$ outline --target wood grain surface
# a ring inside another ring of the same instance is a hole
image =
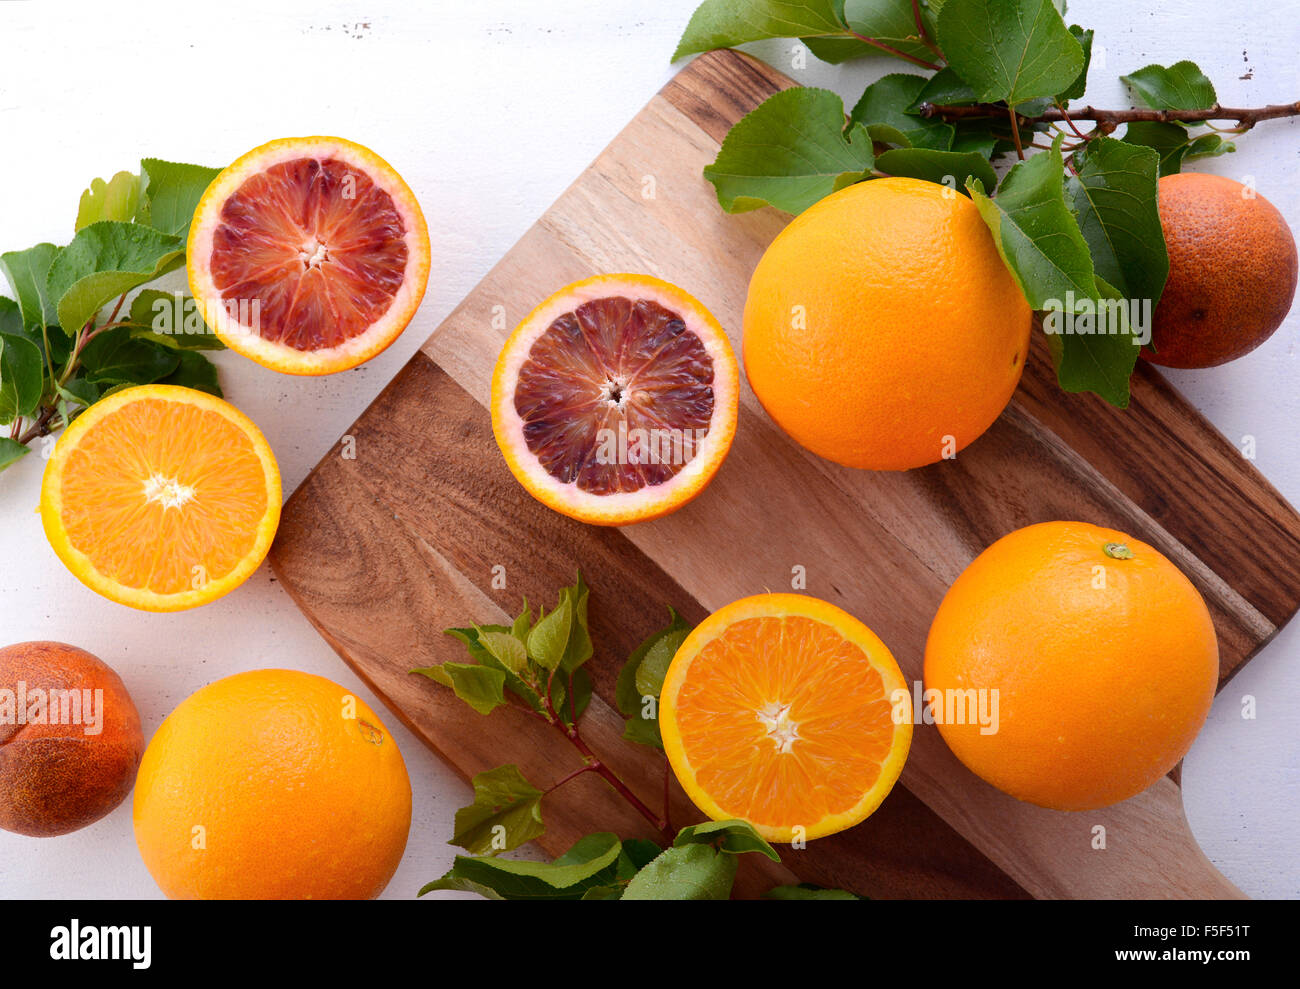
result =
[[[620,740],[612,684],[625,655],[674,607],[691,621],[745,594],[789,588],[793,566],[807,568],[807,591],[858,615],[890,645],[908,679],[919,679],[928,623],[949,582],[990,542],[1018,526],[1055,518],[1078,519],[1123,529],[1169,554],[1205,594],[1219,634],[1223,680],[1237,670],[1300,606],[1300,518],[1254,469],[1151,368],[1139,369],[1129,411],[1059,391],[1044,345],[1036,345],[1017,396],[997,424],[955,460],[904,474],[863,473],[822,461],[793,444],[769,421],[747,388],[733,450],[708,492],[669,518],[616,531],[583,526],[537,505],[513,480],[494,445],[486,408],[491,370],[508,329],[557,286],[602,271],[641,270],[683,285],[717,314],[736,346],[749,271],[788,218],[771,210],[726,217],[700,175],[730,124],[790,80],[744,55],[723,51],[696,59],[664,88],[469,295],[290,499],[270,560],[286,587],[326,639],[408,725],[466,776],[513,760],[537,783],[556,779],[579,764],[573,750],[548,728],[512,709],[481,718],[409,668],[461,657],[444,627],[501,620],[528,600],[549,603],[580,566],[590,585],[596,697],[584,723],[594,743],[652,806],[663,786],[663,758]],[[1208,863],[1189,832],[1173,778],[1104,811],[1064,814],[1022,804],[982,783],[955,760],[933,727],[919,726],[901,785],[863,826],[783,854],[783,866],[747,862],[738,889],[747,896],[789,876],[881,897],[1224,897],[1241,895]],[[546,850],[561,852],[582,832],[600,829],[645,835],[645,825],[599,780],[586,776],[548,798]],[[675,824],[695,819],[673,783]],[[493,588],[493,567],[505,567],[506,588]],[[1105,849],[1093,847],[1098,826],[1105,829]]]

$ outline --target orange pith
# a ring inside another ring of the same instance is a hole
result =
[[[252,422],[220,399],[187,389],[164,386],[147,386],[118,393],[89,410],[64,434],[47,469],[42,494],[42,517],[53,548],[77,577],[112,600],[150,610],[173,610],[207,602],[243,582],[265,555],[279,518],[280,478],[268,446]]]
[[[910,708],[902,675],[885,646],[864,625],[834,606],[800,595],[767,594],[738,601],[712,616],[684,642],[674,659],[664,685],[660,715],[665,747],[677,776],[698,807],[715,819],[744,818],[771,840],[819,837],[854,825],[874,811],[900,773],[911,738]]]
[[[564,287],[537,307],[506,341],[494,373],[491,405],[494,433],[511,470],[529,492],[548,506],[585,522],[616,525],[658,517],[689,501],[708,483],[727,453],[735,427],[739,387],[738,367],[724,331],[701,304],[676,287],[647,275],[603,275]]]
[[[187,246],[187,266],[191,288],[207,321],[229,347],[266,366],[288,373],[316,375],[348,369],[380,353],[400,335],[418,308],[427,284],[430,264],[428,228],[414,194],[388,162],[361,145],[334,136],[274,140],[245,154],[215,178],[197,207]]]

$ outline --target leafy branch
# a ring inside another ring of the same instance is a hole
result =
[[[703,176],[714,185],[723,211],[734,213],[770,206],[795,214],[850,184],[899,176],[939,183],[975,201],[1012,276],[1039,315],[1063,390],[1092,392],[1119,408],[1129,402],[1129,381],[1167,275],[1168,259],[1157,207],[1158,180],[1194,160],[1235,151],[1229,138],[1268,120],[1300,115],[1300,102],[1237,109],[1220,105],[1214,86],[1194,62],[1149,65],[1121,77],[1141,105],[1125,109],[1069,108],[1086,91],[1094,31],[1066,23],[1054,0],[704,0],[691,19],[673,57],[770,38],[796,37],[815,55],[831,63],[882,51],[934,72],[928,76],[896,72],[868,85],[851,110],[831,91],[802,86],[778,92],[734,125]]]
[[[588,626],[589,591],[580,573],[574,585],[561,589],[555,609],[540,609],[535,620],[527,603],[511,625],[478,625],[446,631],[465,645],[470,663],[448,662],[411,671],[448,688],[482,715],[506,705],[545,722],[567,740],[582,757],[582,764],[544,788],[533,785],[514,764],[501,766],[473,777],[474,802],[456,812],[452,843],[472,853],[455,859],[452,869],[420,890],[419,896],[435,890],[472,891],[491,899],[725,899],[730,896],[739,854],[756,853],[780,862],[778,854],[747,821],[708,822],[674,830],[668,811],[671,771],[664,757],[663,810],[655,812],[591,747],[582,736],[579,722],[591,699],[591,680],[583,667],[595,653]],[[588,835],[551,863],[519,861],[498,856],[544,834],[543,802],[571,782],[590,773],[600,777],[660,834],[667,847],[642,839],[622,839],[608,832]],[[615,700],[627,719],[625,738],[662,750],[657,724],[657,702],[667,667],[691,627],[670,610],[670,624],[643,641],[621,670]],[[783,899],[854,899],[853,894],[810,887],[779,887],[768,894]]]
[[[0,426],[8,429],[0,439],[0,471],[30,453],[31,444],[67,425],[86,407],[122,388],[157,382],[180,385],[221,395],[215,369],[201,351],[222,349],[189,298],[155,289],[138,290],[183,265],[186,234],[198,199],[218,170],[145,158],[138,173],[120,172],[109,180],[95,179],[82,194],[72,240],[62,248],[46,242],[28,249],[0,254],[0,266],[13,297],[0,296]]]

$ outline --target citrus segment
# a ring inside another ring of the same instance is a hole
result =
[[[513,473],[535,497],[557,510],[581,520],[601,524],[620,524],[657,517],[682,505],[706,485],[725,456],[734,433],[738,403],[738,368],[727,338],[715,319],[695,299],[664,281],[641,275],[606,275],[570,285],[547,300],[525,319],[504,346],[493,378],[492,415],[496,438]]]
[[[401,333],[418,307],[427,283],[429,260],[428,230],[415,197],[392,167],[364,147],[338,138],[313,137],[274,141],[242,156],[214,180],[196,210],[187,257],[192,291],[215,330],[230,347],[267,366],[292,373],[319,374],[350,368],[380,352]]]
[[[820,837],[852,826],[871,814],[898,779],[910,745],[911,723],[907,687],[889,649],[864,625],[834,605],[801,595],[767,594],[739,600],[711,616],[685,640],[670,665],[661,696],[660,723],[665,749],[679,781],[697,806],[714,820],[744,818],[771,840]]]
[[[40,510],[48,539],[66,566],[84,583],[112,600],[146,610],[177,610],[212,601],[242,583],[264,559],[279,520],[281,490],[279,472],[269,447],[254,423],[226,402],[201,392],[171,386],[151,385],[124,390],[92,406],[70,426],[58,444],[44,475]]]

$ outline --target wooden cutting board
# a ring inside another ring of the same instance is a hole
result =
[[[680,284],[708,305],[740,346],[740,318],[750,270],[788,218],[772,210],[726,217],[701,173],[732,123],[790,80],[742,54],[720,51],[694,60],[663,89],[456,309],[289,500],[270,561],[286,588],[324,637],[409,727],[466,776],[513,761],[536,783],[552,782],[581,764],[575,751],[551,729],[511,708],[481,718],[410,668],[463,658],[460,645],[440,633],[447,626],[509,621],[524,599],[549,604],[580,567],[592,588],[595,697],[583,730],[646,802],[658,807],[665,784],[662,757],[623,740],[613,698],[617,670],[637,642],[663,623],[669,604],[693,622],[742,595],[789,588],[794,567],[806,568],[808,591],[862,618],[890,645],[909,679],[920,679],[927,626],[946,587],[980,550],[1015,527],[1051,519],[1077,519],[1119,528],[1163,549],[1201,589],[1215,618],[1225,682],[1300,606],[1300,517],[1236,450],[1150,367],[1140,366],[1127,412],[1059,391],[1040,334],[1016,398],[992,430],[953,461],[902,474],[864,473],[819,460],[783,436],[746,389],[734,448],[713,484],[700,498],[667,519],[615,531],[583,526],[535,503],[511,477],[493,441],[486,405],[492,366],[507,332],[535,303],[569,281],[606,271],[644,271]],[[954,759],[933,727],[919,727],[902,781],[876,814],[858,828],[783,854],[783,865],[747,862],[738,889],[745,896],[792,877],[881,897],[1231,897],[1241,894],[1211,866],[1190,835],[1173,776],[1121,805],[1090,813],[1056,813],[1018,802],[981,782]],[[557,854],[588,830],[652,837],[650,830],[602,781],[588,774],[547,798],[545,850]],[[672,781],[673,823],[698,819]]]

